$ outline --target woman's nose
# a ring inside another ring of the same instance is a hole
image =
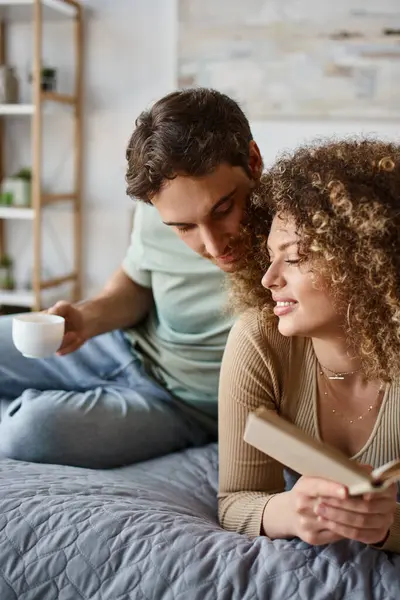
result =
[[[282,286],[282,279],[280,271],[279,266],[273,263],[272,263],[263,276],[261,282],[262,286],[266,289],[271,289]]]

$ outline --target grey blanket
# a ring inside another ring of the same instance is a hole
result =
[[[399,600],[400,596],[400,556],[385,553],[356,543],[342,542],[317,549],[297,540],[272,542],[262,537],[253,540],[223,531],[218,525],[216,517],[217,449],[212,445],[202,449],[191,450],[139,465],[108,471],[100,471],[8,461],[0,461],[0,600],[143,600],[235,600],[266,599],[270,600],[301,599]]]

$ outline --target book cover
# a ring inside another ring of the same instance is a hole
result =
[[[249,415],[244,434],[245,441],[289,468],[302,475],[325,478],[346,485],[350,495],[358,495],[366,493],[379,491],[389,486],[392,482],[400,480],[400,460],[392,461],[370,473],[336,449],[311,437],[296,426],[274,412],[265,408],[261,408]]]

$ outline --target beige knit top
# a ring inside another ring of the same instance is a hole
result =
[[[283,466],[242,440],[248,413],[260,406],[264,406],[281,414],[314,437],[319,439],[317,400],[317,362],[310,338],[289,337],[281,336],[275,324],[267,324],[259,312],[252,310],[245,313],[232,328],[224,355],[220,378],[219,411],[219,516],[221,525],[226,529],[254,536],[260,535],[264,509],[272,495],[284,491]],[[392,384],[387,387],[372,434],[361,450],[352,459],[377,467],[400,456],[400,385]],[[400,503],[396,508],[395,521],[383,549],[400,552]]]

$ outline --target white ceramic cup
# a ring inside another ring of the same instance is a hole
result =
[[[12,336],[14,345],[25,357],[34,358],[43,358],[51,355],[58,350],[61,345],[64,334],[65,326],[65,322],[64,318],[60,316],[37,312],[31,312],[17,315],[13,317],[12,326]]]

